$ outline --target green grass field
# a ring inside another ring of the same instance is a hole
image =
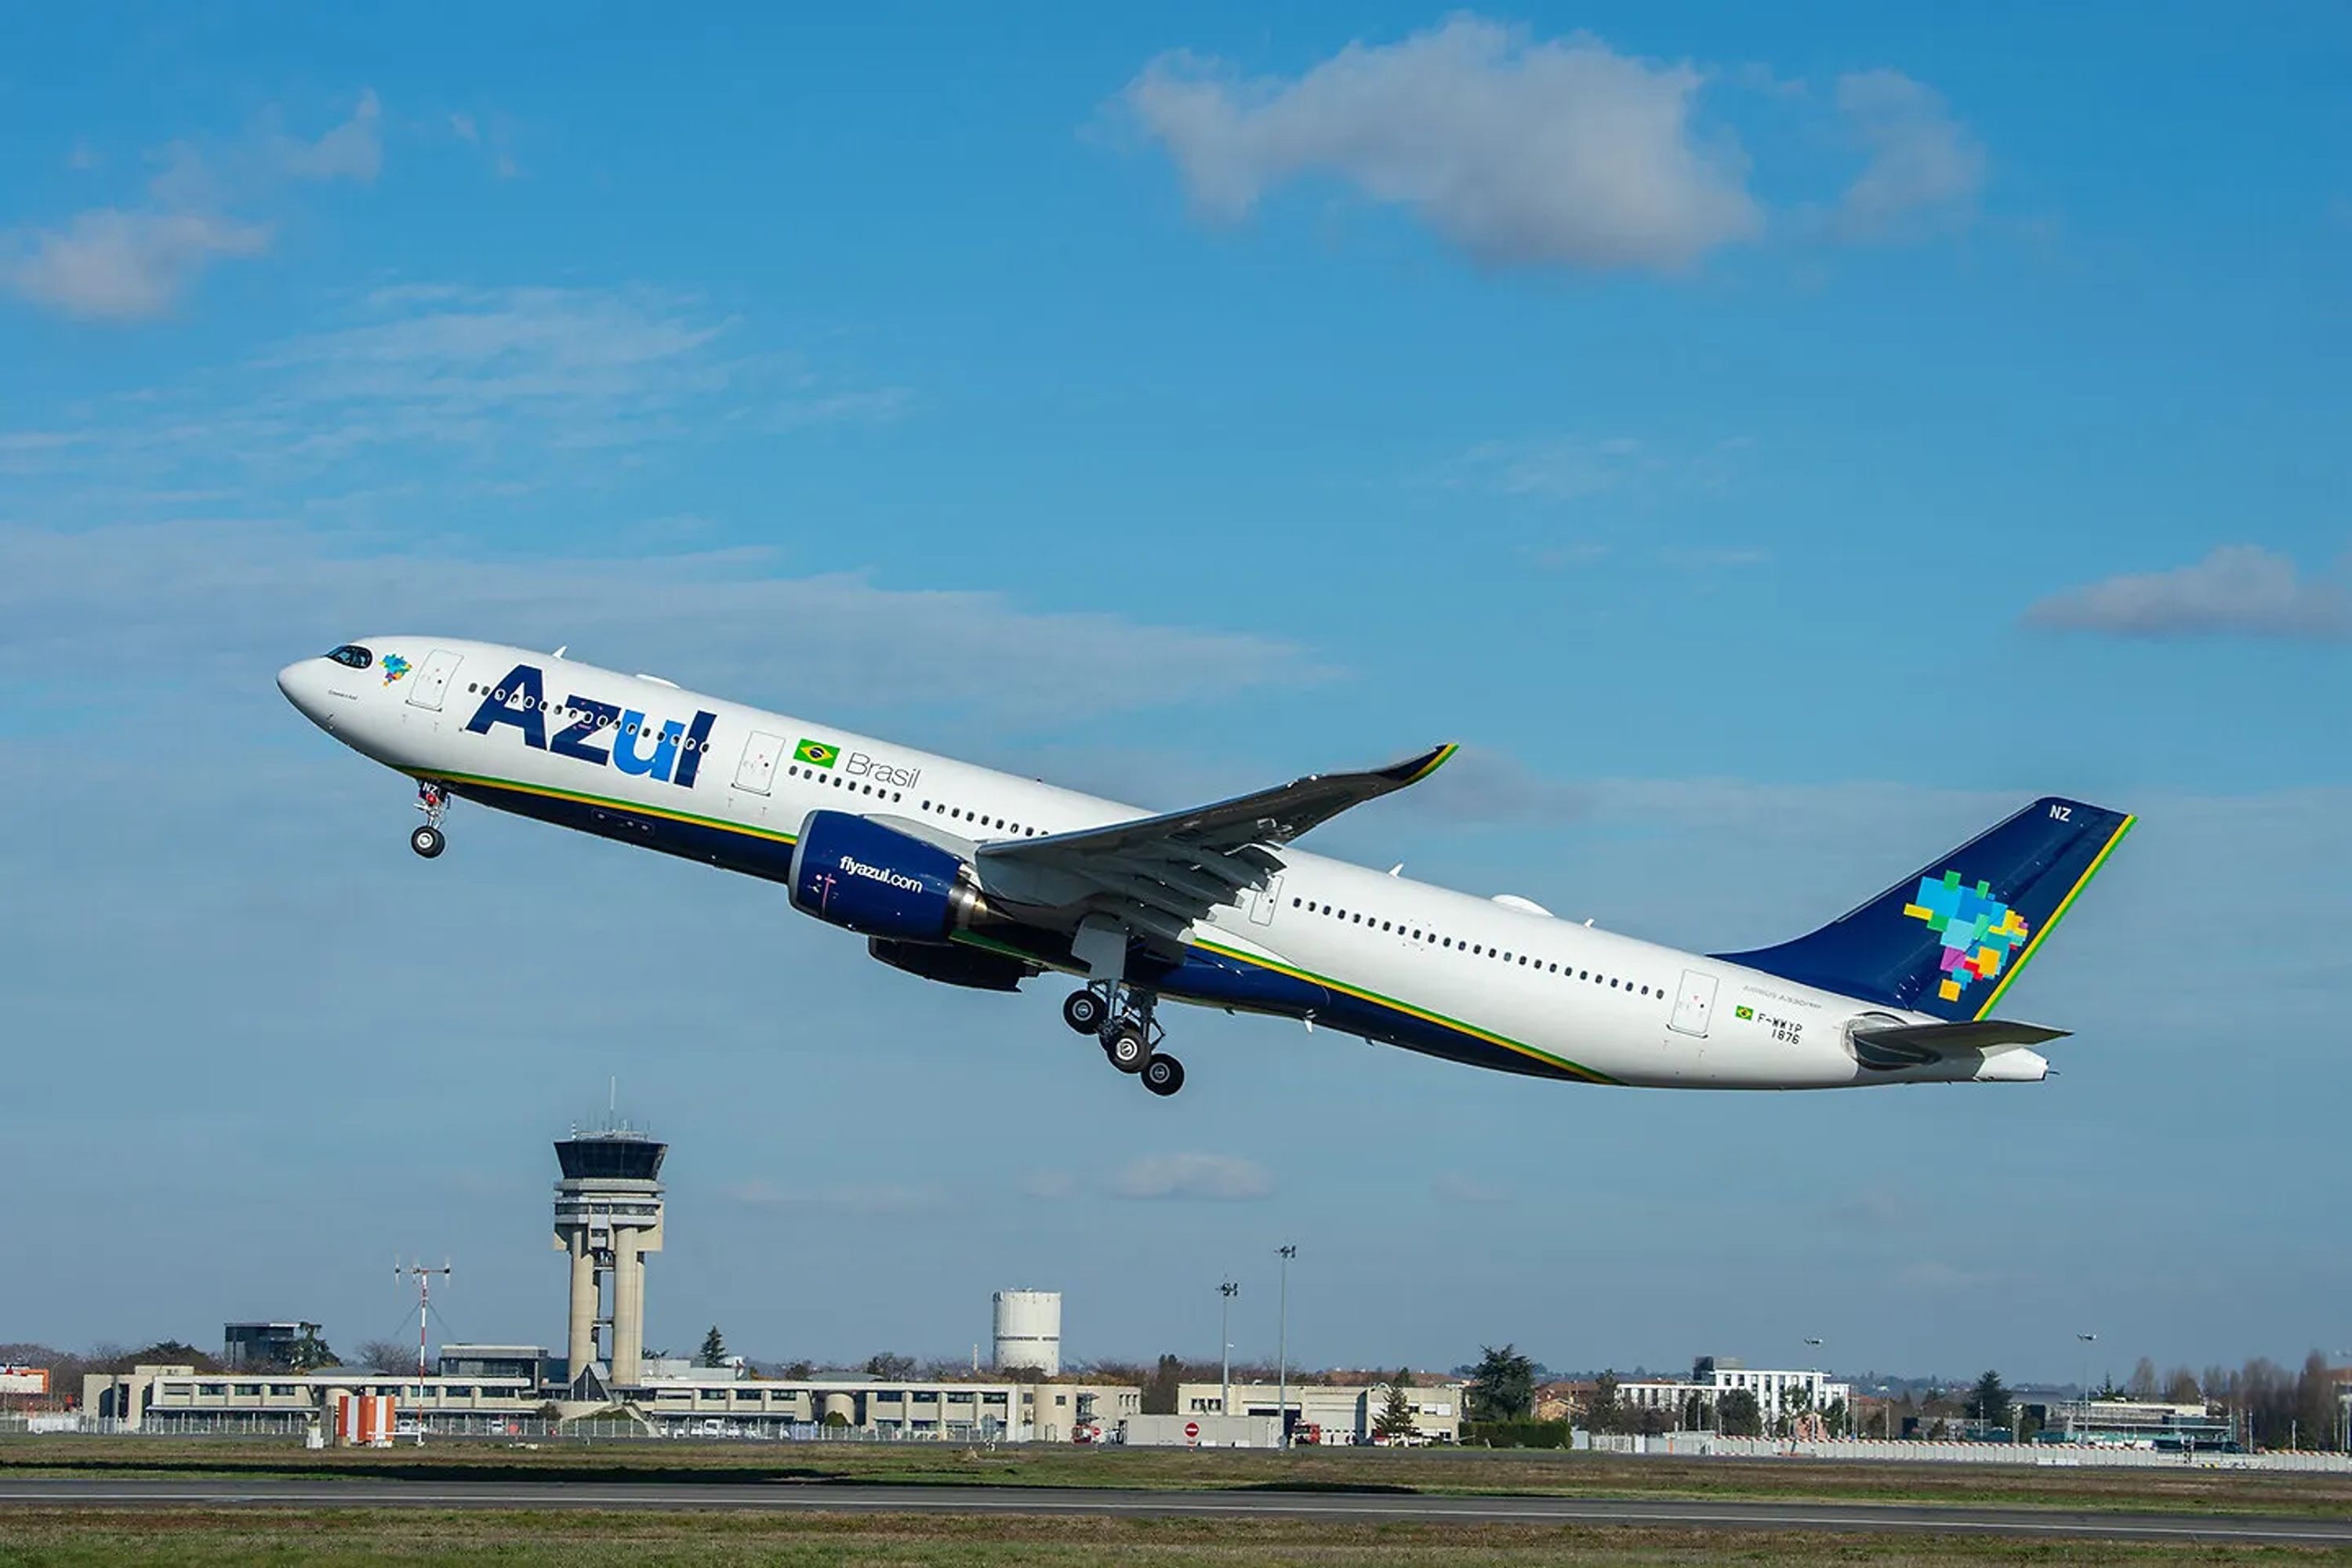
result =
[[[1916,1502],[2352,1517],[2352,1477],[2198,1468],[2099,1469],[1641,1458],[1530,1450],[1355,1449],[1268,1451],[1007,1447],[992,1450],[944,1444],[545,1444],[533,1450],[458,1439],[386,1450],[304,1451],[296,1441],[129,1437],[0,1438],[0,1472],[112,1474],[355,1474],[632,1480],[687,1478],[704,1482],[837,1479],[925,1486],[1004,1484],[1182,1489],[1220,1488],[1374,1489],[1437,1493]]]
[[[1273,1521],[1026,1520],[670,1513],[630,1514],[253,1509],[77,1512],[26,1510],[0,1516],[0,1563],[30,1565],[276,1564],[628,1564],[635,1568],[720,1568],[733,1564],[1039,1564],[1054,1568],[1194,1568],[1244,1563],[1469,1568],[1527,1564],[1828,1564],[1920,1565],[2098,1562],[2122,1564],[2322,1563],[2352,1562],[2352,1552],[2286,1548],[2087,1542],[2044,1543],[1969,1538],[1680,1531],[1607,1526],[1559,1527],[1321,1524]]]

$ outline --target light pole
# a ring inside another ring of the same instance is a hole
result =
[[[1286,1244],[1277,1250],[1280,1262],[1280,1288],[1278,1311],[1277,1369],[1277,1398],[1278,1446],[1286,1449],[1290,1446],[1286,1398],[1286,1287],[1287,1267],[1297,1255],[1297,1246]]]
[[[1230,1342],[1229,1323],[1231,1300],[1238,1294],[1238,1285],[1230,1279],[1220,1284],[1221,1306],[1222,1373],[1220,1413],[1230,1415]]]
[[[2088,1383],[2088,1367],[2091,1352],[2089,1347],[2099,1338],[2095,1332],[2078,1332],[2074,1337],[2085,1346],[2083,1354],[2083,1374],[2074,1431],[2072,1435],[2076,1442],[2082,1441],[2082,1430],[2088,1423],[2090,1393]]]
[[[1802,1342],[1808,1347],[1817,1350],[1823,1346],[1824,1341],[1821,1336],[1805,1336]],[[1851,1420],[1853,1414],[1850,1402],[1846,1417]],[[1822,1370],[1818,1367],[1810,1369],[1818,1373]],[[1822,1386],[1818,1379],[1815,1386]]]

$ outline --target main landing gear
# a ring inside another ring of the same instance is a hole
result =
[[[1076,1032],[1096,1037],[1111,1066],[1139,1079],[1147,1089],[1159,1097],[1172,1096],[1182,1088],[1185,1074],[1181,1061],[1156,1049],[1162,1034],[1154,1018],[1156,994],[1115,983],[1098,983],[1071,994],[1063,1005],[1063,1019]]]
[[[446,789],[432,781],[419,781],[416,808],[425,814],[425,821],[413,831],[408,840],[415,854],[428,859],[437,858],[446,849],[446,837],[438,826],[450,803]]]

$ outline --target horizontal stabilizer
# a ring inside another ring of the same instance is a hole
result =
[[[1957,1050],[1991,1051],[2038,1045],[2065,1037],[2070,1031],[2021,1022],[1990,1019],[1960,1022],[1853,1028],[1851,1036],[1859,1046],[1916,1047],[1940,1054]]]

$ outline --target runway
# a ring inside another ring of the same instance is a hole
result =
[[[2352,1546],[2352,1521],[2244,1514],[2222,1516],[1899,1504],[1690,1500],[1648,1498],[1488,1497],[1298,1490],[1150,1490],[1070,1488],[896,1486],[796,1481],[620,1483],[565,1480],[442,1480],[354,1477],[182,1479],[28,1476],[0,1473],[0,1505],[86,1510],[175,1508],[827,1511],[869,1514],[1182,1517],[1516,1525],[1610,1525],[1727,1531],[1948,1533],[2039,1539],[2101,1539]]]

